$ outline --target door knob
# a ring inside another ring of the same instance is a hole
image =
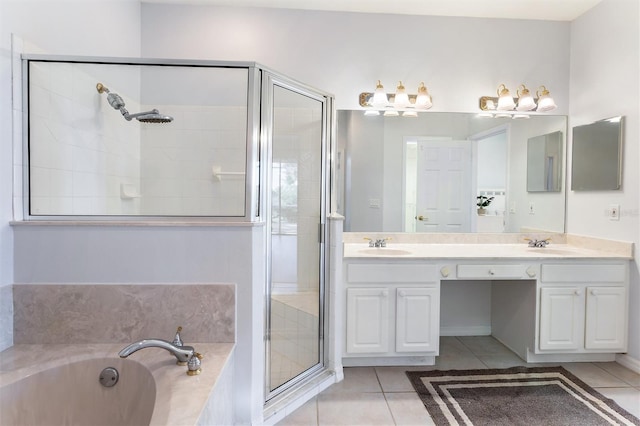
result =
[[[419,216],[417,216],[414,218],[420,221],[428,221],[428,217],[421,215]]]

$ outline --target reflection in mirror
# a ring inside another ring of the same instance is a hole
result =
[[[572,150],[572,178],[571,189],[575,191],[584,190],[616,190],[621,188],[621,170],[623,131],[624,119],[619,116],[585,125],[573,127]]]
[[[529,139],[527,143],[527,191],[532,192],[557,192],[561,190],[562,157],[563,137],[560,131],[538,136]]]
[[[480,117],[476,114],[425,112],[416,118],[365,116],[361,110],[343,110],[337,112],[337,157],[341,160],[337,166],[338,211],[345,216],[345,232],[529,232],[533,231],[564,232],[565,192],[562,182],[559,192],[547,193],[527,192],[527,141],[532,137],[549,133],[566,131],[567,122],[565,116],[532,115],[530,119],[515,120]],[[484,212],[478,212],[477,199],[481,195],[494,198]],[[447,162],[456,163],[457,170],[435,172],[432,166],[447,170]],[[444,211],[453,218],[443,218]],[[565,176],[560,172],[561,183]]]

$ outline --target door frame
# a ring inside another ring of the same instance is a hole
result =
[[[261,212],[266,228],[264,243],[264,250],[266,254],[265,270],[264,337],[264,398],[265,404],[275,403],[298,390],[311,380],[325,371],[327,362],[329,345],[325,344],[329,337],[324,334],[329,330],[328,317],[325,313],[327,308],[326,298],[329,293],[326,290],[328,273],[327,254],[328,228],[325,221],[329,215],[329,191],[331,180],[330,154],[331,150],[330,142],[333,134],[333,96],[305,84],[273,72],[262,69],[261,94],[260,157],[259,161],[263,185],[259,188]],[[322,104],[321,171],[321,194],[319,218],[319,305],[319,363],[308,369],[272,391],[270,387],[271,301],[272,274],[271,225],[271,191],[273,156],[272,151],[273,147],[274,91],[275,85],[318,101]]]

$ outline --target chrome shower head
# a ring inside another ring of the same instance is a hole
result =
[[[173,117],[161,114],[159,112],[157,109],[153,109],[153,110],[146,112],[131,115],[131,117],[135,117],[138,121],[146,123],[168,123],[173,121]]]
[[[107,99],[110,105],[115,109],[120,111],[124,118],[128,121],[130,121],[134,118],[143,123],[168,123],[173,121],[173,117],[161,114],[155,109],[149,111],[131,114],[126,110],[124,101],[118,94],[110,92],[108,88],[101,83],[97,83],[96,88],[99,94],[108,93]]]

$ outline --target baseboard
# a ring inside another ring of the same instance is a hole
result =
[[[638,374],[640,374],[640,360],[632,357],[627,354],[617,354],[615,361],[625,367],[629,369]]]
[[[440,336],[487,336],[491,335],[491,326],[490,325],[486,326],[466,326],[440,327]]]

